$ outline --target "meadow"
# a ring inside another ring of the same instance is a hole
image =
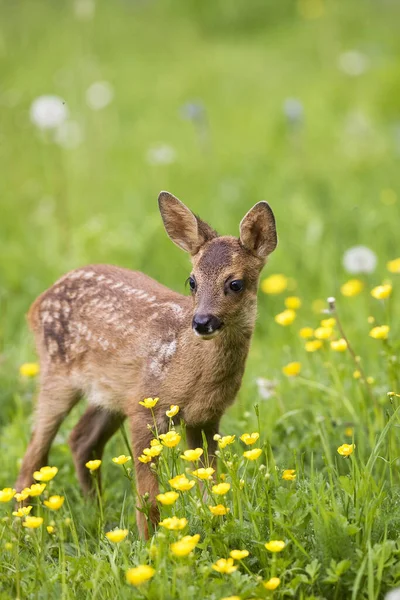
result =
[[[400,251],[399,247],[400,71],[399,5],[389,0],[364,1],[304,0],[277,3],[248,0],[204,2],[75,0],[62,3],[1,1],[0,44],[0,422],[0,599],[71,599],[145,598],[151,600],[359,599],[400,598],[400,574],[400,365]],[[155,444],[152,459],[160,481],[161,524],[147,542],[138,537],[135,518],[136,494],[129,441],[123,428],[110,442],[102,459],[102,489],[96,500],[85,502],[78,487],[67,439],[84,406],[77,406],[63,425],[51,450],[49,469],[39,475],[25,511],[15,506],[13,485],[30,436],[38,379],[37,357],[24,317],[34,298],[68,270],[89,263],[110,263],[142,271],[183,294],[190,269],[188,259],[165,235],[156,201],[161,189],[169,190],[222,234],[237,234],[240,220],[256,201],[267,199],[276,215],[279,243],[261,277],[257,325],[240,394],[221,422],[217,483],[204,479],[208,493],[203,495],[198,481],[211,475],[200,455],[185,455],[185,432],[177,414],[171,417],[171,430],[178,432]],[[49,125],[35,100],[56,95],[54,123]]]

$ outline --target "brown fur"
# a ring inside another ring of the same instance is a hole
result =
[[[163,192],[158,200],[166,231],[173,241],[192,255],[192,275],[196,278],[197,288],[191,298],[174,292],[141,273],[109,265],[91,265],[68,273],[35,301],[27,316],[34,333],[41,366],[40,389],[34,433],[23,461],[17,484],[19,490],[31,484],[33,471],[47,463],[50,446],[63,419],[82,396],[88,397],[89,407],[69,437],[79,480],[84,492],[90,492],[92,479],[84,465],[88,459],[101,457],[105,444],[127,416],[130,424],[139,495],[148,493],[152,507],[150,516],[153,523],[158,520],[155,498],[158,489],[156,480],[148,465],[136,459],[149,444],[152,434],[146,425],[151,423],[151,412],[138,403],[146,397],[160,397],[155,412],[159,433],[167,431],[168,421],[165,412],[172,403],[180,407],[179,416],[186,422],[188,443],[192,447],[202,446],[202,429],[206,435],[210,457],[216,452],[214,438],[222,414],[234,400],[240,386],[256,317],[256,297],[259,274],[269,253],[276,247],[275,221],[267,203],[257,203],[241,222],[241,239],[228,236],[221,237],[170,194]],[[224,324],[220,334],[209,340],[197,337],[192,330],[192,320],[195,313],[216,315]],[[243,292],[235,293],[228,289],[231,279],[241,279],[246,283]],[[138,525],[146,536],[147,526],[141,514]]]

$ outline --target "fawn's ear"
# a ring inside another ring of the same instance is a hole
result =
[[[170,193],[162,191],[158,198],[159,208],[166,231],[171,240],[179,247],[192,255],[196,254],[204,243],[216,237],[217,233],[206,223],[194,215],[183,203]]]
[[[245,215],[240,224],[240,240],[242,244],[247,250],[264,260],[266,259],[268,255],[274,251],[277,245],[277,238],[275,220],[272,210],[266,201],[259,202]]]

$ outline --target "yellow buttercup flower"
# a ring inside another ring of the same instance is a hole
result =
[[[138,457],[138,460],[143,463],[147,463],[151,462],[152,459],[151,456],[142,455]]]
[[[38,484],[40,483],[36,484],[33,484],[28,488],[25,489],[29,496],[34,497],[41,495],[46,487],[46,483]]]
[[[95,459],[97,460],[91,460],[85,463],[85,466],[92,471],[96,470],[100,467],[102,462],[100,459]]]
[[[28,506],[24,507],[20,507],[17,511],[12,512],[12,515],[16,517],[26,517],[31,512],[32,508],[32,506]]]
[[[150,409],[154,408],[157,403],[159,400],[158,396],[157,398],[146,398],[142,401],[138,401],[140,402],[138,403],[146,408]]]
[[[378,326],[373,328],[369,333],[369,336],[375,339],[387,339],[390,330],[389,326],[385,325],[381,325],[383,326]]]
[[[284,302],[286,307],[286,308],[294,310],[296,310],[300,308],[302,303],[300,298],[296,296],[291,296],[286,298]]]
[[[14,497],[15,498],[17,502],[22,502],[28,498],[29,496],[29,488],[25,488],[20,492],[15,494]]]
[[[366,379],[366,380],[369,385],[373,385],[375,382],[375,378],[371,376],[368,376]]]
[[[145,448],[143,451],[143,455],[151,457],[151,458],[156,457],[160,455],[164,447],[160,444],[155,444],[149,448]]]
[[[121,455],[120,455],[117,457],[112,458],[112,460],[115,464],[119,465],[123,465],[127,463],[127,462],[131,460],[131,456]]]
[[[293,469],[287,469],[285,470],[284,470],[282,475],[282,479],[289,481],[292,481],[296,479],[296,471]]]
[[[157,446],[155,445],[160,445],[160,440],[156,438],[153,438],[150,442],[150,447]]]
[[[181,437],[176,431],[172,430],[164,434],[162,434],[159,436],[162,441],[162,444],[170,448],[172,448],[178,445],[181,440]]]
[[[399,258],[389,261],[386,266],[390,273],[400,273],[400,256]]]
[[[329,318],[321,320],[321,326],[325,328],[332,328],[334,327],[336,323],[336,319],[332,317]]]
[[[187,477],[183,474],[175,476],[173,479],[169,479],[169,484],[175,489],[179,490],[180,491],[185,491],[190,490],[195,484],[195,480],[191,480],[187,479]]]
[[[183,455],[179,456],[184,460],[194,462],[198,460],[203,454],[203,449],[201,448],[195,448],[197,449],[192,449],[184,451]]]
[[[12,488],[3,488],[3,490],[0,490],[0,502],[4,503],[9,501],[13,499],[16,492],[16,490]]]
[[[279,294],[286,290],[288,285],[288,280],[286,276],[282,274],[274,274],[262,280],[260,287],[262,292],[269,295],[274,295]]]
[[[306,339],[312,338],[314,336],[314,332],[313,328],[309,327],[304,327],[299,330],[299,334],[301,338]]]
[[[300,373],[301,369],[301,363],[299,362],[290,362],[282,368],[282,371],[286,376],[291,377],[296,376]]]
[[[346,427],[345,431],[344,432],[347,437],[352,437],[354,432],[354,428],[352,427]]]
[[[265,548],[269,551],[273,553],[277,553],[282,551],[284,549],[286,545],[284,541],[280,540],[271,540],[265,544]]]
[[[221,437],[218,440],[218,446],[222,449],[223,449],[228,445],[234,443],[235,439],[235,435],[229,435]]]
[[[230,552],[230,556],[235,560],[241,560],[249,555],[249,552],[246,550],[233,550]]]
[[[224,559],[222,558],[218,560],[217,560],[215,564],[212,565],[212,568],[216,571],[223,574],[230,574],[236,571],[238,567],[238,566],[234,564],[233,558]]]
[[[38,481],[42,481],[47,482],[53,479],[56,475],[58,471],[58,467],[43,466],[39,471],[35,471],[33,474],[34,479]]]
[[[341,289],[342,296],[343,295],[347,297],[353,297],[361,293],[364,287],[364,283],[360,280],[356,279],[352,279],[343,284],[340,289]]]
[[[314,352],[318,350],[323,346],[322,341],[317,339],[318,340],[311,340],[306,342],[305,346],[305,350],[308,352]]]
[[[128,583],[135,586],[139,586],[151,579],[155,574],[155,570],[153,567],[146,565],[139,565],[138,567],[130,568],[126,573],[126,579]]]
[[[43,518],[41,517],[30,516],[28,515],[23,523],[23,526],[32,529],[37,528],[41,526],[43,522]]]
[[[282,326],[287,326],[291,324],[295,319],[296,318],[296,314],[294,310],[290,309],[286,309],[286,310],[276,315],[274,319],[276,323],[277,323]]]
[[[221,600],[240,600],[242,599],[238,596],[231,596],[227,597],[221,598]]]
[[[337,448],[337,452],[342,456],[347,457],[351,455],[356,447],[355,444],[342,444],[341,446]]]
[[[355,370],[353,373],[353,378],[355,379],[359,379],[361,376],[361,372],[359,370]]]
[[[379,299],[386,299],[391,295],[392,289],[392,285],[388,284],[384,284],[376,287],[371,290],[371,294],[374,298]]]
[[[171,530],[175,531],[184,529],[188,523],[188,521],[185,517],[181,518],[179,518],[175,516],[171,517],[169,517],[160,522],[159,525],[169,530]]]
[[[230,489],[230,483],[224,482],[214,485],[213,484],[212,491],[213,493],[219,495],[225,495]]]
[[[330,342],[331,349],[338,352],[345,352],[348,346],[346,341],[343,337],[338,340],[334,340]]]
[[[129,532],[125,529],[116,529],[111,531],[110,531],[105,534],[108,539],[109,540],[114,543],[119,543],[124,540],[127,536]]]
[[[263,586],[268,590],[274,590],[279,586],[281,582],[279,578],[275,577],[272,578],[265,582],[263,582]]]
[[[179,406],[175,405],[171,405],[169,410],[166,411],[166,416],[170,418],[171,418],[177,415],[180,409],[179,410]]]
[[[245,433],[240,436],[240,440],[246,444],[247,445],[252,445],[257,442],[258,439],[260,434],[258,432],[254,432],[250,434],[249,433]]]
[[[20,375],[24,377],[35,377],[40,372],[40,368],[38,363],[24,363],[20,366],[19,371]]]
[[[246,459],[253,461],[258,459],[262,453],[262,449],[258,448],[253,448],[255,449],[249,450],[244,452],[243,455]]]
[[[179,497],[178,493],[173,491],[169,491],[164,493],[156,495],[156,499],[163,505],[170,505],[174,504]]]
[[[209,467],[207,468],[200,468],[196,470],[191,472],[192,475],[202,480],[210,480],[212,479],[212,475],[215,473],[215,469]]]
[[[318,340],[322,340],[327,339],[332,336],[333,330],[331,327],[319,327],[314,331],[314,335]]]
[[[219,505],[213,506],[209,505],[208,507],[211,513],[215,516],[223,516],[227,514],[230,510],[231,509],[221,504],[217,504]]]
[[[200,539],[200,534],[196,534],[192,536],[185,536],[176,542],[171,544],[170,547],[171,553],[176,556],[181,557],[186,556],[192,552],[198,543]]]
[[[53,534],[55,530],[55,527],[50,525],[49,524],[46,528],[46,529],[49,534]]]
[[[62,506],[64,502],[64,496],[54,495],[49,497],[49,499],[44,501],[44,505],[52,510],[59,510]]]

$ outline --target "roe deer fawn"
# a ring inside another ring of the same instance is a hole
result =
[[[29,311],[28,320],[35,337],[41,365],[40,386],[34,431],[23,461],[16,486],[18,490],[31,485],[33,472],[47,463],[50,446],[62,421],[81,397],[86,396],[90,404],[73,430],[69,440],[80,484],[85,493],[91,492],[92,478],[85,464],[88,460],[101,457],[105,445],[127,416],[129,421],[139,495],[148,493],[151,505],[150,520],[155,524],[158,516],[155,498],[158,491],[156,477],[147,464],[138,461],[138,457],[154,436],[147,426],[151,421],[150,411],[139,404],[145,397],[160,397],[154,411],[159,434],[168,431],[168,421],[165,412],[172,404],[178,405],[186,428],[188,445],[194,448],[202,445],[202,431],[206,437],[211,460],[215,451],[214,437],[225,409],[233,402],[240,386],[256,317],[258,279],[267,257],[276,248],[277,240],[274,216],[267,202],[258,202],[240,222],[240,237],[220,236],[176,198],[167,192],[160,192],[158,202],[166,232],[174,243],[192,256],[192,270],[189,280],[191,298],[174,292],[141,273],[110,265],[91,265],[68,273],[36,299]],[[139,514],[139,530],[147,537],[147,523],[143,514]]]

